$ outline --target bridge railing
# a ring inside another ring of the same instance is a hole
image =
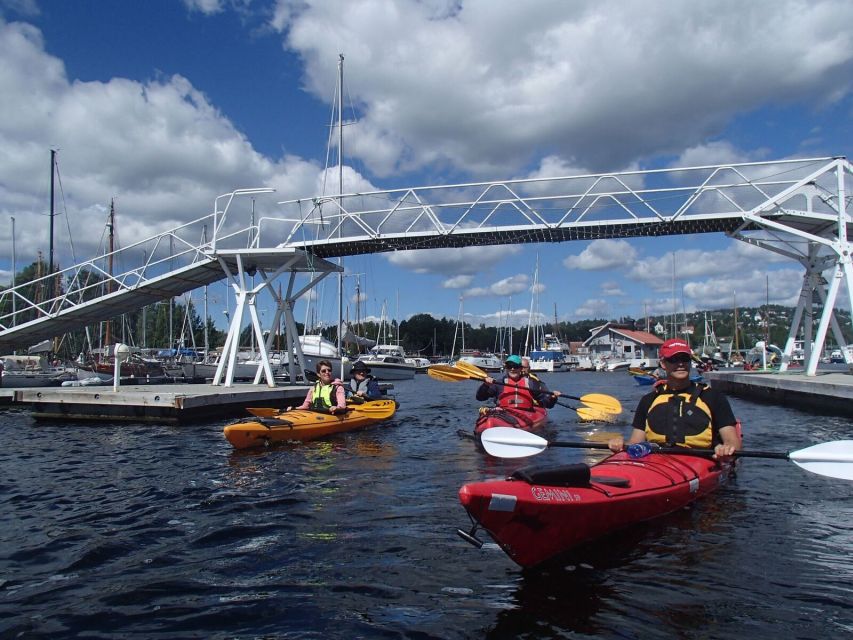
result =
[[[494,234],[496,228],[522,236],[525,230],[552,231],[594,225],[662,225],[714,218],[735,218],[768,202],[813,173],[816,186],[826,195],[826,202],[816,201],[825,213],[834,215],[831,201],[838,188],[831,170],[835,159],[826,157],[790,160],[572,176],[446,185],[364,192],[279,202],[282,214],[261,220],[262,234],[279,238],[280,246],[312,246],[335,245],[331,255],[344,255],[348,250],[344,243],[364,242],[374,251],[408,248],[451,246],[453,235],[465,236],[468,243],[478,232]],[[410,241],[368,244],[367,240],[398,240],[407,236]]]
[[[213,212],[155,235],[32,280],[18,284],[0,292],[0,332],[38,318],[52,318],[64,310],[110,294],[133,289],[175,270],[199,261],[209,261],[216,248],[246,248],[258,245],[258,224],[247,224],[242,220],[229,219],[229,211],[238,196],[272,193],[273,189],[255,189],[239,189],[216,198]]]

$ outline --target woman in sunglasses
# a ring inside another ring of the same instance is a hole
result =
[[[628,445],[647,441],[668,447],[713,448],[717,458],[729,457],[742,446],[736,420],[726,396],[704,384],[691,381],[692,351],[687,343],[680,339],[669,339],[660,348],[660,363],[666,374],[665,383],[658,383],[652,392],[641,398],[634,415],[633,428]],[[615,452],[622,451],[625,445],[622,436],[609,440],[609,448]]]
[[[486,377],[476,393],[476,398],[479,402],[491,398],[496,398],[498,406],[503,407],[527,410],[531,410],[538,405],[547,408],[551,408],[556,404],[558,392],[551,393],[539,380],[524,376],[522,360],[518,355],[511,355],[506,359],[504,367],[506,375],[501,384],[497,384],[493,377]]]
[[[308,391],[304,402],[295,409],[312,409],[322,411],[327,411],[332,414],[346,412],[346,403],[344,386],[341,380],[333,378],[332,364],[326,360],[320,360],[315,367],[318,375],[318,381]]]

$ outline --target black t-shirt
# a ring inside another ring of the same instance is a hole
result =
[[[722,442],[719,432],[720,427],[735,426],[736,419],[726,396],[712,388],[707,387],[700,394],[701,399],[710,408],[712,419],[712,441],[714,445]],[[642,397],[635,411],[632,427],[645,431],[647,414],[652,403],[657,396],[670,394],[665,385],[660,391],[654,391]],[[696,387],[696,383],[691,382],[687,388],[680,393],[692,393]]]

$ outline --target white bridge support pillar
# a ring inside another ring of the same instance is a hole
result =
[[[744,214],[744,229],[749,223],[765,229],[769,234],[763,238],[752,237],[739,230],[729,234],[738,239],[799,261],[805,270],[800,294],[787,337],[780,370],[785,371],[789,365],[796,338],[802,328],[805,357],[805,375],[815,377],[829,329],[840,348],[849,369],[853,372],[853,362],[835,312],[842,283],[846,286],[852,321],[853,315],[853,248],[848,240],[848,226],[851,222],[846,209],[846,178],[853,173],[853,168],[845,158],[836,158],[831,165],[801,180],[773,198]],[[823,221],[820,234],[792,225],[787,225],[773,219],[777,213],[793,213],[805,219],[813,217],[818,221]],[[816,179],[832,171],[836,174],[837,193],[817,188]],[[836,212],[833,216],[816,213],[815,206],[818,201]],[[822,308],[816,330],[814,329],[815,293]],[[805,210],[788,209],[788,205],[795,199],[805,200]],[[805,243],[807,250],[795,250],[795,243]],[[823,274],[831,270],[828,277]]]
[[[289,384],[297,384],[297,377],[307,378],[304,369],[305,358],[302,352],[297,326],[293,314],[293,306],[296,300],[310,290],[324,278],[339,269],[325,260],[313,258],[307,260],[303,252],[291,249],[273,250],[246,249],[227,252],[220,251],[217,259],[235,294],[236,306],[213,380],[213,385],[233,386],[235,368],[238,362],[239,340],[247,313],[257,348],[258,364],[253,383],[257,385],[263,383],[270,387],[276,386],[270,355],[276,331],[284,315],[286,335],[285,344],[288,354],[290,373]],[[256,303],[258,297],[264,290],[268,290],[276,303],[276,311],[266,335],[261,325]],[[283,297],[276,292],[274,283],[284,272],[290,272],[287,294]],[[294,293],[296,273],[303,273],[309,276],[308,283]],[[260,275],[262,282],[253,285],[250,279],[254,275]],[[297,367],[293,362],[295,352]]]

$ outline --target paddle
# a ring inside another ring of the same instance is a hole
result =
[[[456,382],[466,380],[475,380],[482,381],[489,376],[486,372],[472,365],[462,366],[464,363],[458,363],[455,367],[448,365],[430,365],[427,369],[428,375],[436,379],[449,382]],[[580,397],[561,394],[560,398],[566,398],[578,400],[588,405],[593,409],[606,413],[615,414],[621,413],[622,409],[621,405],[617,399],[606,394],[592,393]],[[573,406],[563,403],[558,398],[557,403],[571,409],[576,409]],[[496,381],[495,384],[502,385],[504,384]]]
[[[453,367],[448,365],[431,365],[426,369],[429,376],[442,381],[452,382],[456,382],[464,380],[477,380],[462,373]],[[605,419],[600,416],[606,415],[609,416],[612,414],[603,414],[600,410],[592,409],[585,407],[577,407],[557,401],[560,405],[578,412],[579,416],[586,420],[594,420]]]
[[[821,475],[840,479],[853,480],[853,440],[842,440],[817,444],[797,451],[787,452],[736,451],[734,457],[746,457],[789,460],[805,470]],[[610,449],[606,443],[573,442],[549,441],[535,434],[509,427],[494,427],[481,433],[481,442],[486,452],[495,457],[510,458],[519,458],[538,454],[550,447],[561,447],[595,449]],[[690,455],[709,457],[715,452],[711,449],[698,449],[658,447],[653,452],[667,454]]]
[[[588,407],[578,407],[575,411],[577,412],[578,416],[582,421],[589,422],[602,422],[613,423],[617,414],[608,413],[600,410]],[[561,405],[565,407],[569,405]]]

